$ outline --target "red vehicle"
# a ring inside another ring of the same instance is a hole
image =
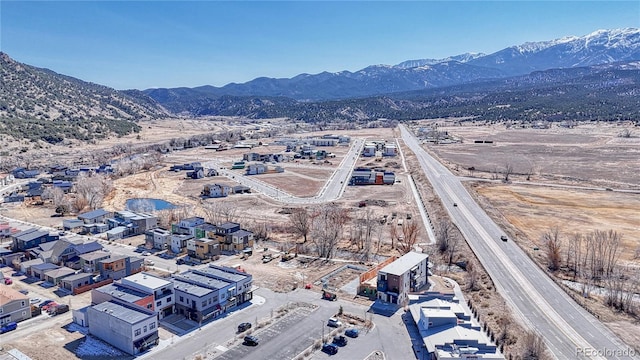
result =
[[[55,302],[49,302],[51,303],[47,304],[44,306],[42,308],[43,311],[47,311],[51,308],[53,308],[59,305]]]
[[[8,278],[4,278],[4,284],[7,285],[11,285],[12,283],[12,279]]]
[[[327,291],[323,291],[322,296],[323,299],[331,301],[335,301],[337,298],[336,294]]]

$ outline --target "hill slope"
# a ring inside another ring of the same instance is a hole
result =
[[[45,69],[37,68],[17,62],[4,53],[0,53],[0,131],[17,139],[43,140],[50,143],[57,143],[66,138],[85,140],[125,134],[140,130],[135,121],[167,116],[166,110],[155,101],[140,91],[120,92],[104,86],[86,82]]]

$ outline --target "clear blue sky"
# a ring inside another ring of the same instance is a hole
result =
[[[529,41],[549,40],[569,35],[582,36],[598,29],[640,27],[640,1],[428,1],[386,2],[374,1],[329,2],[323,1],[260,2],[188,1],[23,1],[1,0],[0,5],[0,50],[19,61],[118,89],[212,85],[221,86],[231,82],[242,83],[258,77],[291,77],[301,73],[335,72],[344,70],[355,71],[373,64],[396,64],[408,59],[441,58],[467,52],[491,53],[506,47]]]

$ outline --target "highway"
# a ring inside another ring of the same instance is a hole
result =
[[[502,242],[499,237],[504,234],[486,213],[474,200],[461,183],[462,182],[446,168],[429,155],[406,127],[400,125],[403,140],[416,155],[422,168],[432,185],[435,192],[442,200],[445,207],[469,244],[491,277],[497,289],[501,293],[516,315],[527,325],[542,336],[551,352],[557,359],[638,359],[639,354],[623,343],[599,321],[576,303],[512,241]]]

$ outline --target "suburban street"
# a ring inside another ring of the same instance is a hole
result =
[[[364,317],[368,307],[339,299],[333,302],[320,299],[319,293],[303,289],[298,289],[289,293],[276,293],[268,289],[258,289],[250,306],[230,313],[181,337],[162,341],[160,345],[139,357],[145,359],[172,359],[193,358],[200,354],[206,353],[219,359],[291,359],[310,348],[323,334],[328,335],[333,328],[327,326],[327,319],[333,316],[342,305],[345,312]],[[337,359],[351,359],[364,358],[372,352],[377,350],[389,354],[394,354],[392,358],[405,359],[415,358],[410,341],[406,335],[407,330],[401,318],[402,310],[390,317],[367,313],[367,317],[372,315],[375,326],[370,332],[362,331],[358,338],[350,339],[348,345],[330,358]],[[243,322],[253,323],[254,327],[252,334],[260,338],[260,344],[254,347],[242,345],[243,334],[239,336],[236,332],[237,325]],[[275,319],[278,307],[296,303],[313,304],[316,308],[298,308],[280,319]],[[270,324],[260,329],[255,329],[256,320],[262,321],[270,318],[272,313],[275,317]],[[313,359],[326,359],[330,357],[318,350]]]
[[[287,193],[273,186],[258,180],[256,176],[246,176],[237,172],[221,167],[219,163],[215,161],[210,161],[203,164],[205,167],[217,169],[221,176],[225,176],[260,193],[282,202],[292,204],[314,204],[330,202],[339,199],[348,183],[349,177],[364,145],[364,139],[354,139],[352,145],[340,164],[320,191],[315,196],[308,198],[297,197]]]
[[[498,290],[505,298],[517,316],[543,337],[551,352],[557,359],[637,359],[636,355],[599,321],[576,303],[512,241],[501,241],[502,231],[473,199],[456,176],[427,153],[409,130],[400,124],[403,139],[408,147],[416,154],[422,168],[432,185],[436,194],[440,197],[452,220],[456,224],[491,277]]]

